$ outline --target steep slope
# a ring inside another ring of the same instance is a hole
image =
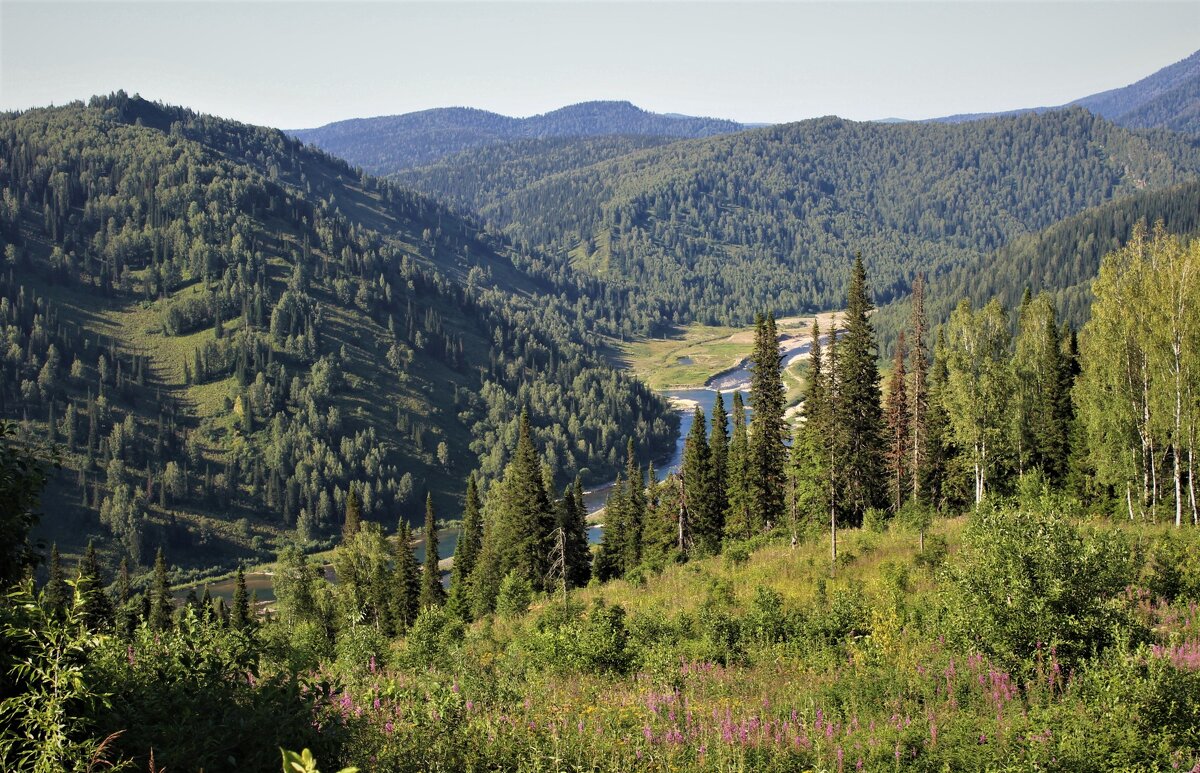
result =
[[[728,120],[649,113],[626,101],[577,103],[545,114],[520,119],[471,108],[442,108],[400,115],[342,121],[311,129],[293,130],[291,134],[374,174],[390,174],[414,167],[431,164],[457,152],[513,140],[562,137],[590,137],[606,135],[633,135],[649,137],[682,138],[702,137],[738,131],[743,126]]]
[[[1089,207],[1143,188],[1160,188],[1188,180],[1200,171],[1200,153],[1192,143],[1166,132],[1139,134],[1117,127],[1078,108],[1066,111],[961,124],[876,124],[826,118],[649,148],[576,169],[515,159],[501,150],[473,153],[404,175],[405,183],[448,200],[472,203],[483,217],[517,241],[538,247],[554,258],[656,302],[670,320],[737,324],[768,305],[783,313],[834,306],[842,301],[850,257],[861,250],[881,301],[904,294],[915,270],[936,271],[971,262],[1020,235],[1036,232]]]
[[[1166,189],[1143,191],[1078,213],[1038,233],[1023,236],[972,264],[957,266],[930,278],[927,293],[927,309],[932,327],[946,320],[959,300],[966,298],[979,306],[997,297],[1009,310],[1017,307],[1026,288],[1035,294],[1045,292],[1052,294],[1061,320],[1079,329],[1087,319],[1092,300],[1091,283],[1098,273],[1102,257],[1126,244],[1136,224],[1151,228],[1160,222],[1167,232],[1187,236],[1200,233],[1200,179]],[[891,350],[899,330],[907,328],[912,308],[907,297],[881,307],[873,318],[885,356]]]
[[[44,534],[75,550],[92,535],[138,562],[152,558],[155,545],[168,544],[174,561],[196,567],[269,552],[293,532],[318,541],[338,530],[349,490],[356,490],[366,516],[392,527],[401,517],[416,521],[425,489],[433,492],[442,517],[451,517],[468,470],[496,474],[513,444],[520,406],[530,406],[543,459],[562,483],[578,474],[596,481],[616,468],[616,447],[629,435],[648,456],[672,446],[673,420],[667,406],[646,387],[604,364],[572,298],[575,289],[535,276],[537,261],[520,255],[423,197],[369,177],[278,132],[230,122],[117,94],[90,103],[0,116],[0,242],[8,267],[0,278],[0,329],[7,347],[0,369],[0,414],[22,422],[27,437],[62,443],[64,464],[50,491]]]

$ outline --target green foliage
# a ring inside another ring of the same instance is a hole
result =
[[[955,608],[955,627],[963,640],[1014,668],[1032,668],[1034,658],[1053,652],[1062,663],[1074,665],[1094,651],[1102,651],[1115,642],[1120,628],[1131,624],[1119,596],[1134,577],[1133,557],[1128,541],[1112,531],[1080,530],[1058,513],[984,508],[973,516],[963,549],[949,571],[956,592],[951,601]]]
[[[283,773],[320,773],[315,759],[309,749],[305,748],[299,753],[281,749],[283,761]],[[341,768],[340,773],[358,773],[359,768],[351,767]]]
[[[20,578],[26,569],[36,564],[37,556],[28,540],[30,530],[37,521],[36,513],[41,493],[46,481],[46,464],[41,458],[14,437],[15,427],[7,423],[0,423],[0,587],[6,587]]]
[[[496,610],[499,615],[506,617],[518,617],[525,614],[528,610],[532,600],[533,590],[528,580],[516,570],[512,570],[505,575],[500,585],[496,600]]]

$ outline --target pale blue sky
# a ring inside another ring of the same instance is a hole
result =
[[[0,109],[22,109],[120,90],[252,123],[299,129],[351,117],[393,114],[439,106],[470,105],[513,115],[530,115],[588,99],[627,99],[650,110],[779,123],[832,113],[858,120],[893,116],[915,118],[1056,104],[1137,80],[1200,49],[1200,2],[884,2],[535,2],[431,3],[327,1],[323,2],[20,2],[1,0],[0,5]]]

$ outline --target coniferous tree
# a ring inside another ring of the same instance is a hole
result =
[[[161,631],[169,629],[172,624],[172,615],[174,606],[167,577],[167,572],[163,550],[160,546],[157,552],[154,567],[150,601],[151,605],[149,617],[150,626],[154,630]]]
[[[554,513],[544,487],[541,466],[533,442],[528,410],[521,414],[517,446],[501,480],[492,485],[487,502],[483,546],[471,581],[475,598],[473,606],[478,615],[492,610],[503,577],[513,570],[537,589],[543,588],[550,563],[549,557],[550,537],[555,521]]]
[[[633,439],[628,438],[626,450],[626,481],[629,488],[628,494],[629,512],[629,530],[624,552],[623,559],[627,571],[638,565],[641,560],[642,536],[647,509],[646,488],[644,473],[637,461]]]
[[[927,349],[928,322],[925,307],[925,274],[918,274],[914,282],[912,292],[912,316],[911,321],[913,338],[910,343],[911,375],[912,387],[909,394],[910,399],[909,414],[911,425],[911,437],[910,442],[912,453],[910,468],[912,496],[919,502],[923,500],[922,484],[929,455],[927,419],[929,398],[928,389],[928,379],[929,359]]]
[[[81,599],[85,624],[92,630],[100,630],[113,623],[113,609],[112,604],[104,589],[105,583],[94,543],[90,541],[79,567],[79,576],[76,586],[76,595]]]
[[[1068,370],[1063,360],[1063,343],[1053,302],[1046,293],[1021,304],[1013,355],[1016,419],[1014,430],[1019,474],[1031,468],[1040,469],[1051,483],[1058,484],[1066,473],[1069,421],[1069,391],[1071,384],[1067,377]]]
[[[754,416],[749,429],[747,477],[750,494],[750,532],[754,533],[777,522],[784,514],[784,499],[787,425],[784,419],[785,390],[780,370],[781,359],[774,314],[757,319],[755,345],[751,358],[750,400]]]
[[[251,612],[243,567],[239,564],[236,576],[235,589],[230,610],[230,627],[236,630],[243,630],[249,627],[251,620]]]
[[[562,529],[565,542],[565,573],[568,587],[576,588],[585,586],[591,578],[591,556],[588,540],[587,512],[583,501],[582,484],[578,476],[573,485],[566,488],[559,506],[558,528]]]
[[[202,620],[209,625],[217,625],[220,621],[216,604],[217,599],[214,599],[208,586],[205,584],[204,591],[199,602],[199,606]]]
[[[946,350],[947,346],[943,329],[938,328],[935,353],[930,370],[928,384],[929,389],[925,423],[927,436],[925,465],[921,475],[921,489],[924,493],[924,501],[938,511],[947,512],[955,501],[953,463],[958,454],[945,405],[945,395],[948,379],[946,364]]]
[[[47,610],[52,614],[58,616],[65,615],[70,599],[70,589],[66,581],[62,567],[60,554],[55,542],[51,548],[48,580],[43,591],[43,602]]]
[[[909,409],[909,400],[906,387],[907,375],[905,367],[906,353],[904,334],[902,330],[898,338],[892,372],[889,379],[884,409],[886,428],[886,448],[885,463],[888,479],[889,503],[893,514],[899,513],[911,484],[911,478],[908,467],[912,457],[910,446],[912,436]]]
[[[473,472],[468,478],[460,533],[455,549],[451,572],[451,580],[448,603],[448,608],[460,617],[469,617],[470,609],[468,581],[477,561],[482,544],[482,506],[478,493],[475,476]]]
[[[394,568],[392,574],[392,614],[396,632],[403,633],[414,623],[420,610],[419,604],[421,588],[420,568],[418,564],[411,544],[412,537],[409,525],[402,519],[395,543]]]
[[[679,521],[681,525],[678,549],[685,554],[694,549],[701,554],[711,555],[719,552],[722,534],[720,517],[716,509],[713,494],[712,469],[704,415],[698,404],[694,410],[692,427],[685,441],[681,468],[682,486]]]
[[[810,346],[809,367],[805,394],[802,406],[802,420],[797,430],[792,450],[793,477],[795,488],[793,494],[797,517],[811,518],[820,523],[828,515],[829,483],[829,466],[828,419],[830,408],[828,394],[828,376],[821,339],[820,322],[814,321]]]
[[[427,494],[424,529],[425,539],[425,557],[421,579],[419,602],[419,609],[442,606],[446,600],[444,588],[441,583],[441,574],[439,566],[437,525],[433,506],[431,492]]]
[[[622,576],[625,570],[624,557],[627,552],[626,546],[630,538],[628,488],[622,475],[619,472],[606,500],[603,513],[604,530],[599,550],[592,571],[599,580],[605,581]]]
[[[717,523],[716,533],[719,547],[719,541],[723,535],[725,514],[728,507],[727,480],[728,452],[728,417],[721,392],[717,390],[712,411],[708,442],[710,466],[712,513]],[[652,470],[649,483],[653,487],[655,480]]]
[[[879,505],[882,497],[882,466],[883,454],[880,379],[877,364],[878,355],[875,334],[869,316],[874,306],[867,286],[865,269],[860,254],[856,259],[852,270],[847,302],[845,333],[837,341],[838,388],[836,402],[837,421],[844,435],[843,456],[836,462],[841,471],[842,485],[839,508],[853,525],[859,524],[866,509]]]
[[[344,523],[343,528],[343,540],[349,540],[358,532],[361,527],[361,502],[356,487],[352,484],[346,499]]]
[[[749,537],[751,532],[751,495],[748,481],[749,445],[744,405],[740,391],[735,391],[733,401],[733,430],[728,450],[727,471],[727,485],[728,507],[725,519],[725,532],[728,537],[738,539]]]
[[[122,556],[114,588],[112,603],[115,608],[115,626],[118,633],[123,636],[131,636],[137,624],[138,613],[136,604],[134,603],[127,559]]]

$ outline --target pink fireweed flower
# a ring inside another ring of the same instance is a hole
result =
[[[385,722],[384,729],[387,734],[392,734],[394,730],[394,726],[393,721],[389,720]]]
[[[374,674],[376,671],[376,659],[374,655],[371,655],[368,662],[369,673]]]

